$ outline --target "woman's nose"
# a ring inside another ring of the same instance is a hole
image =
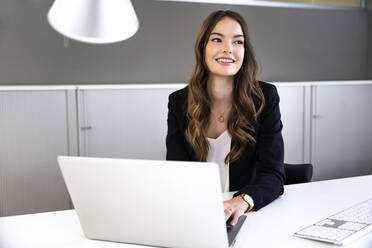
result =
[[[224,46],[223,47],[223,52],[226,53],[231,54],[232,52],[232,45],[229,43],[225,42]]]

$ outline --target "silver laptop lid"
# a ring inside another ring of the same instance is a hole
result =
[[[128,243],[168,247],[211,247],[216,248],[228,246],[223,207],[223,201],[220,186],[218,166],[213,163],[181,162],[120,159],[88,158],[84,157],[67,157],[59,156],[58,160],[61,170],[84,232],[87,238]]]

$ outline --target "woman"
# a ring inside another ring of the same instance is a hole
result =
[[[203,23],[195,44],[196,62],[190,79],[186,88],[176,91],[169,96],[168,131],[166,139],[167,153],[166,160],[197,161],[215,162],[219,165],[223,191],[238,191],[232,199],[224,202],[226,220],[232,217],[231,224],[235,225],[239,217],[247,211],[260,209],[275,199],[283,193],[283,184],[285,177],[283,162],[283,141],[281,133],[282,125],[280,118],[279,99],[275,86],[264,82],[257,81],[256,76],[258,68],[252,46],[248,37],[247,25],[242,17],[236,12],[229,10],[219,10],[210,14]]]

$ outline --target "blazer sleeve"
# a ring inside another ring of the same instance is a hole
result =
[[[182,103],[180,103],[180,96],[178,95],[179,91],[177,91],[169,95],[168,107],[168,111],[167,126],[168,127],[166,139],[166,160],[189,161],[191,160],[189,155],[187,151],[187,147],[186,140],[184,134],[182,116],[183,115],[182,110]]]
[[[255,206],[252,210],[257,210],[265,206],[274,200],[285,191],[283,185],[285,180],[284,163],[284,146],[281,132],[282,128],[281,116],[279,106],[279,96],[277,92],[276,87],[272,85],[268,85],[268,92],[265,106],[259,121],[260,125],[257,139],[256,168],[256,176],[253,184],[247,185],[237,192],[234,196],[244,193],[249,195],[254,199]]]

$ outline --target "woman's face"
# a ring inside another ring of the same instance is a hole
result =
[[[224,77],[230,77],[235,75],[239,70],[243,62],[244,54],[244,39],[243,32],[239,23],[231,18],[225,17],[218,22],[212,31],[207,43],[205,51],[205,60],[209,70],[211,74],[215,76]]]

